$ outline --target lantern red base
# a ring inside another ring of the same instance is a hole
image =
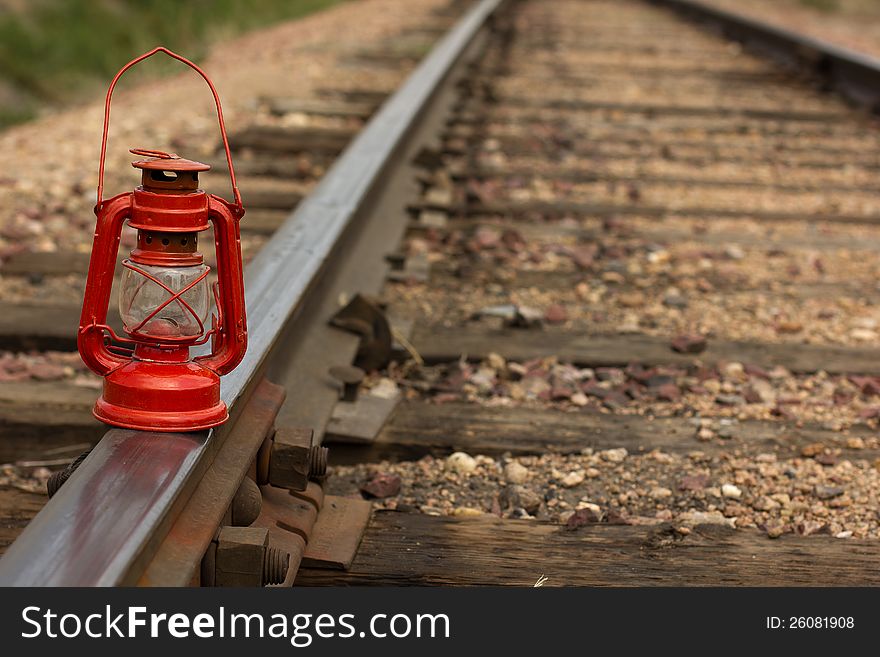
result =
[[[194,362],[156,362],[135,360],[114,370],[104,378],[104,390],[93,410],[95,417],[104,423],[129,429],[168,432],[189,432],[207,429],[224,423],[228,418],[227,408],[220,398],[220,379],[217,374]]]

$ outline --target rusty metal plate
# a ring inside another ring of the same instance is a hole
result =
[[[373,443],[388,419],[396,408],[401,398],[399,391],[393,398],[383,398],[367,394],[361,394],[355,402],[345,402],[341,401],[336,404],[325,431],[325,440],[329,442],[368,443]]]
[[[319,511],[322,509],[324,501],[324,493],[322,485],[315,481],[310,481],[305,490],[301,491],[293,490],[289,492],[291,496],[304,500],[310,503]]]
[[[419,254],[407,257],[400,269],[393,269],[388,272],[387,280],[398,282],[428,282],[430,275],[430,263],[426,254]]]
[[[301,563],[305,567],[340,569],[346,569],[350,567],[370,519],[372,505],[368,501],[325,495],[323,507],[314,526]]]
[[[291,495],[287,490],[266,485],[261,487],[262,497],[262,507],[261,514],[252,526],[264,527],[269,530],[269,546],[286,551],[289,555],[289,565],[285,581],[277,587],[290,587],[293,583],[304,553],[307,539],[315,524],[318,514],[317,507],[309,501]]]
[[[307,542],[318,517],[318,510],[309,502],[293,496],[285,489],[268,486],[262,486],[261,490],[263,497],[263,503],[260,517],[252,524],[254,526],[278,528],[298,535]]]
[[[198,573],[202,557],[213,538],[234,496],[265,438],[273,429],[274,421],[285,395],[284,389],[263,379],[254,391],[218,453],[147,567],[137,583],[142,586],[184,586]]]

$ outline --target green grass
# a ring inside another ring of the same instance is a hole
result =
[[[839,0],[800,0],[800,3],[805,6],[827,13],[832,13],[838,11],[840,8]]]
[[[0,105],[0,127],[13,124],[27,121],[35,117],[36,113],[32,104],[18,104],[7,106]]]
[[[16,90],[19,100],[0,107],[0,126],[27,119],[42,105],[62,104],[94,92],[95,87],[107,84],[112,76],[127,61],[161,43],[195,61],[203,57],[211,45],[242,32],[302,16],[340,2],[335,0],[37,0],[30,3],[21,3],[19,9],[6,9],[0,2],[0,79]],[[163,60],[149,66],[151,73],[166,73],[179,70],[171,60]]]

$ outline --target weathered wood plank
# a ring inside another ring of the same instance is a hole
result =
[[[819,191],[827,193],[833,191],[880,192],[880,187],[869,185],[853,185],[832,181],[801,181],[791,182],[772,180],[748,179],[736,179],[672,176],[645,174],[636,176],[619,174],[594,168],[588,169],[563,165],[551,165],[537,168],[533,165],[512,165],[503,167],[471,167],[454,170],[452,174],[453,179],[461,181],[472,179],[482,180],[489,179],[538,179],[563,180],[579,183],[606,182],[619,183],[684,185],[689,186],[755,189],[770,188],[782,191]]]
[[[395,90],[393,89],[384,90],[380,89],[344,89],[329,87],[322,87],[315,90],[316,94],[324,98],[329,98],[340,99],[346,102],[353,103],[369,103],[377,106],[382,104]]]
[[[569,217],[614,217],[618,216],[707,218],[746,219],[763,222],[780,221],[801,221],[875,225],[880,224],[880,215],[853,215],[816,213],[789,211],[752,211],[735,208],[713,207],[683,207],[671,208],[662,206],[607,204],[558,200],[553,201],[503,202],[485,203],[481,202],[457,203],[448,205],[425,202],[414,203],[409,208],[414,212],[430,210],[447,212],[455,216],[476,216],[480,215],[516,217],[537,216],[548,218]]]
[[[332,163],[333,157],[325,154],[313,153],[294,155],[287,155],[283,153],[272,153],[268,155],[257,152],[245,157],[238,157],[235,163],[235,170],[238,175],[254,177],[261,176],[297,180],[312,180]],[[228,167],[223,163],[218,163],[212,170],[216,172],[228,172]]]
[[[671,115],[766,119],[773,120],[814,122],[844,122],[852,119],[852,115],[849,111],[821,110],[799,110],[791,108],[769,109],[756,109],[744,107],[728,107],[717,105],[711,106],[614,102],[570,99],[552,99],[537,97],[528,97],[505,94],[494,97],[497,103],[505,107],[545,108],[561,111],[577,111],[608,110],[625,113],[649,114],[653,116]]]
[[[259,189],[261,190],[242,191],[243,201],[247,209],[248,207],[262,210],[285,210],[289,212],[293,210],[305,196],[304,192],[298,190],[280,189]]]
[[[520,520],[504,520],[488,516],[464,519],[380,511],[375,512],[350,570],[342,572],[301,568],[295,581],[296,586],[340,585],[503,586],[532,586],[542,574],[548,578],[545,586],[850,586],[880,585],[880,541],[840,539],[824,536],[801,537],[788,534],[773,541],[755,530],[738,530],[716,525],[699,525],[688,536],[679,536],[668,524],[654,527],[595,524],[570,531],[556,525]]]
[[[840,229],[826,234],[818,234],[819,224],[800,224],[805,228],[800,234],[792,235],[770,231],[766,234],[720,229],[717,224],[712,224],[709,231],[696,235],[692,229],[678,227],[669,222],[653,222],[648,225],[629,222],[622,227],[626,234],[661,244],[698,240],[702,244],[714,246],[727,246],[733,243],[743,246],[752,246],[768,250],[779,249],[786,251],[802,248],[818,251],[834,251],[842,248],[859,251],[880,251],[880,240],[865,236],[856,238]],[[606,237],[609,233],[598,227],[587,227],[576,224],[557,222],[535,222],[511,218],[504,219],[480,217],[463,218],[449,217],[441,230],[447,231],[462,230],[466,231],[482,225],[498,228],[515,230],[527,239],[553,240],[568,237],[576,237],[586,243]],[[412,234],[422,233],[429,229],[437,231],[437,226],[429,226],[418,220],[413,220],[406,229]],[[703,217],[710,220],[714,217]]]
[[[8,302],[0,302],[0,349],[17,351],[42,350],[75,351],[81,311],[81,305],[77,303],[67,303],[19,304]],[[111,310],[108,316],[108,323],[119,334],[122,330],[121,321],[115,309],[116,297],[114,292],[111,299]]]
[[[584,87],[600,84],[619,83],[619,76],[624,70],[628,77],[639,78],[653,82],[662,81],[674,81],[679,83],[684,79],[698,83],[705,83],[708,77],[710,83],[716,81],[738,86],[745,83],[750,87],[756,83],[771,83],[778,87],[803,88],[798,82],[794,82],[792,76],[780,70],[711,70],[703,68],[665,69],[658,67],[645,68],[632,64],[623,65],[610,63],[592,64],[589,71],[570,72],[564,71],[554,71],[554,82]],[[470,85],[476,87],[497,83],[498,77],[505,77],[514,74],[519,78],[540,83],[546,81],[546,76],[531,69],[514,68],[507,64],[492,64],[476,68],[474,76],[467,79]]]
[[[698,166],[727,164],[743,167],[776,163],[820,173],[846,165],[869,171],[880,170],[880,161],[871,153],[848,155],[846,150],[820,149],[802,152],[797,151],[781,152],[773,150],[758,151],[745,149],[725,151],[719,148],[697,152],[692,148],[680,153],[673,148],[656,145],[649,147],[635,142],[628,150],[602,147],[608,140],[597,141],[571,134],[572,141],[564,146],[566,151],[583,159],[598,160],[602,162],[619,161],[638,161],[645,164],[664,161]],[[493,140],[507,157],[545,155],[559,151],[560,146],[556,141],[538,141],[530,135],[507,136],[502,135]],[[444,152],[456,155],[463,155],[480,150],[487,135],[482,135],[472,140],[451,133],[444,136]],[[484,123],[479,114],[459,118],[480,126]]]
[[[616,130],[593,134],[588,127],[581,128],[569,127],[565,135],[571,140],[564,145],[580,155],[593,155],[600,159],[606,154],[615,158],[622,156],[656,158],[668,153],[670,159],[676,159],[677,148],[687,152],[687,157],[701,157],[709,161],[783,161],[797,166],[802,162],[818,165],[824,158],[826,167],[852,157],[851,166],[865,165],[876,169],[878,162],[875,144],[865,143],[856,148],[847,148],[832,140],[806,145],[784,141],[761,148],[750,142],[745,142],[741,145],[734,142],[717,143],[708,139],[694,139],[684,135],[674,135],[666,138],[648,137],[633,130],[628,126],[622,126]],[[490,138],[494,139],[503,151],[536,150],[538,143],[544,148],[555,145],[554,141],[538,142],[531,135],[494,131],[488,133],[480,127],[474,130],[463,124],[451,128],[444,135],[447,140],[471,140],[479,144]],[[612,143],[616,147],[607,150]]]
[[[0,462],[13,462],[21,459],[38,457],[47,450],[82,443],[96,443],[106,431],[106,426],[97,421],[91,414],[91,409],[100,393],[98,389],[74,386],[68,381],[20,381],[16,382],[0,382]]]
[[[700,129],[709,135],[738,135],[746,133],[756,134],[766,137],[786,137],[796,133],[803,137],[825,138],[858,136],[864,134],[866,127],[864,123],[852,120],[840,122],[804,121],[795,123],[781,122],[769,118],[751,117],[738,117],[732,118],[720,117],[702,117],[699,123]],[[514,122],[518,124],[537,123],[568,128],[603,129],[639,126],[644,128],[644,116],[637,112],[628,115],[624,113],[610,113],[600,110],[573,117],[565,113],[547,112],[537,108],[515,108],[505,107],[503,115],[496,117],[503,122]],[[462,127],[485,126],[487,114],[485,103],[480,100],[462,102],[455,117],[446,123],[451,128]],[[693,135],[694,123],[688,116],[671,116],[652,117],[651,126],[662,127],[664,135]],[[628,75],[631,69],[627,64]]]
[[[292,210],[313,188],[313,183],[256,176],[243,176],[238,180],[243,202],[246,209],[256,210],[275,209]]]
[[[696,450],[711,454],[738,450],[747,453],[775,452],[782,458],[797,456],[804,445],[816,443],[842,449],[848,458],[873,459],[880,455],[879,450],[851,450],[846,448],[846,438],[855,434],[874,435],[866,426],[847,435],[813,426],[798,427],[782,422],[751,420],[738,423],[731,439],[702,442],[696,439],[696,428],[684,417],[651,418],[646,416],[613,414],[587,409],[572,412],[530,407],[487,407],[472,403],[461,402],[434,404],[423,401],[406,400],[402,402],[372,444],[364,445],[335,445],[332,451],[334,463],[377,462],[383,460],[417,459],[427,454],[441,456],[457,451],[490,455],[512,454],[579,453],[583,448],[604,449],[624,447],[631,453],[643,453],[657,448],[665,452],[684,454]]]
[[[316,152],[336,154],[342,151],[349,142],[358,132],[358,128],[329,128],[252,125],[229,137],[230,146],[234,149],[250,148],[258,150],[296,152]]]
[[[370,117],[378,107],[377,103],[335,101],[328,99],[314,99],[287,97],[264,97],[259,101],[267,106],[272,114],[283,115],[295,113],[329,117],[350,118],[364,120]]]
[[[265,235],[271,235],[287,218],[292,213],[293,207],[282,206],[281,208],[267,209],[248,209],[240,224],[242,233]]]
[[[76,273],[85,274],[89,267],[90,253],[84,253],[67,250],[61,250],[56,252],[23,252],[11,256],[0,266],[0,271],[4,275],[27,276],[33,275],[52,276],[61,276]]]
[[[46,426],[66,424],[80,424],[90,417],[91,409],[99,393],[99,388],[73,385],[70,380],[45,381],[24,380],[26,381],[0,381],[0,411],[5,417],[25,421],[37,421]]]
[[[17,304],[6,302],[0,302],[0,349],[15,350],[19,351],[32,349],[75,350],[81,306],[73,304]]]
[[[425,52],[420,49],[415,49],[411,51],[403,50],[398,51],[392,50],[366,50],[344,57],[341,61],[358,66],[367,65],[373,67],[378,67],[394,69],[414,65],[424,56]]]
[[[29,522],[42,508],[48,500],[47,494],[32,493],[12,488],[0,487],[0,557],[18,536]]]
[[[589,335],[550,329],[539,330],[474,327],[449,328],[434,326],[416,325],[411,342],[426,362],[449,362],[464,355],[472,359],[484,359],[491,351],[513,360],[526,360],[539,357],[558,356],[561,360],[584,366],[624,366],[630,363],[687,365],[697,362],[737,361],[769,367],[780,365],[800,374],[812,372],[880,374],[880,350],[872,348],[814,344],[786,343],[767,343],[709,340],[707,350],[697,355],[675,353],[669,346],[670,339],[639,334],[615,335]]]

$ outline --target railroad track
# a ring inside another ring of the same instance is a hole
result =
[[[475,3],[387,102],[373,91],[332,93],[319,103],[280,98],[264,101],[271,114],[310,113],[347,121],[320,130],[256,124],[231,137],[252,187],[242,186],[254,237],[246,278],[252,344],[244,365],[224,379],[223,397],[234,411],[231,423],[208,434],[168,437],[112,429],[0,561],[2,583],[157,584],[225,583],[220,553],[246,526],[267,528],[275,571],[257,584],[530,584],[546,571],[554,584],[865,584],[880,553],[877,496],[878,292],[872,254],[880,246],[879,135],[873,117],[851,103],[871,104],[878,68],[872,61],[685,2],[485,2]],[[95,393],[54,384],[55,428],[24,419],[15,392],[5,429],[50,450],[87,438],[96,428],[85,415]],[[8,347],[70,348],[64,311],[6,309],[0,332]],[[303,460],[310,430],[330,450],[333,475],[324,484],[310,480]],[[23,277],[82,268],[73,254],[65,265],[23,257],[10,264]],[[697,16],[783,61],[761,58],[681,17]],[[407,51],[361,55],[379,67],[415,56]],[[274,456],[300,461],[283,476],[270,465]],[[371,517],[366,503],[351,498],[361,489],[376,499]],[[261,510],[252,483],[263,484]]]

